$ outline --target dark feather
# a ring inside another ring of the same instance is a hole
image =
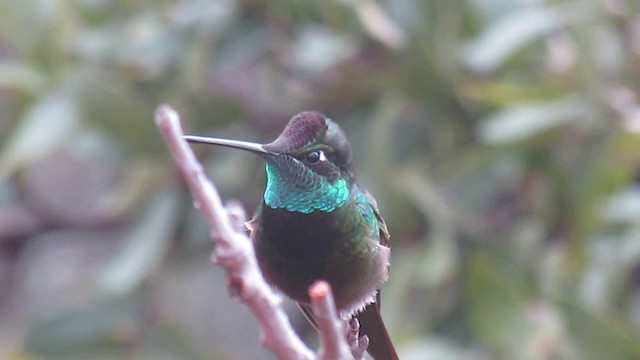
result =
[[[370,304],[361,312],[356,316],[360,324],[360,336],[366,335],[369,339],[369,345],[366,351],[376,360],[398,360],[398,356],[382,319],[379,306],[380,297],[378,294],[376,303]]]

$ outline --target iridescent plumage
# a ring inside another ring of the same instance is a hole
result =
[[[390,253],[388,232],[374,199],[356,181],[352,167],[351,147],[339,126],[319,113],[303,112],[293,117],[278,138],[270,144],[262,145],[221,139],[188,137],[190,141],[203,142],[239,148],[258,153],[266,162],[267,184],[262,203],[253,219],[247,223],[253,240],[259,265],[268,282],[299,303],[302,309],[313,323],[313,316],[308,307],[308,288],[314,281],[322,279],[331,285],[338,311],[345,317],[356,314],[361,324],[361,334],[370,337],[369,353],[377,360],[398,359],[380,316],[379,303],[379,289],[387,279]]]
[[[339,179],[331,183],[326,178],[314,176],[308,172],[312,171],[301,166],[301,172],[297,177],[293,178],[287,175],[289,168],[296,165],[282,158],[276,158],[266,164],[267,182],[263,200],[268,207],[276,209],[281,208],[290,211],[300,212],[308,214],[316,210],[323,211],[332,211],[344,205],[349,197],[349,188],[346,179]]]

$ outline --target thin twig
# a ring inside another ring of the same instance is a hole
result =
[[[309,293],[312,309],[317,322],[318,329],[320,333],[320,338],[321,346],[319,350],[318,359],[324,360],[343,359],[347,359],[352,355],[346,342],[345,333],[343,329],[343,322],[337,317],[337,313],[329,284],[324,281],[317,281],[310,286]]]

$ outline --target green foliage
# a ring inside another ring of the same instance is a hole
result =
[[[392,235],[393,254],[391,278],[384,291],[383,310],[403,358],[592,359],[632,359],[640,357],[640,140],[640,2],[583,0],[542,2],[493,0],[376,1],[140,0],[0,0],[0,349],[0,358],[194,358],[237,359],[270,357],[260,347],[254,321],[244,308],[227,299],[223,275],[207,261],[211,248],[206,227],[176,175],[152,118],[155,107],[165,101],[180,110],[187,132],[270,142],[292,116],[303,110],[320,110],[341,124],[353,144],[358,178],[376,196]],[[263,163],[248,154],[198,147],[210,173],[226,199],[239,198],[252,213],[264,188]]]

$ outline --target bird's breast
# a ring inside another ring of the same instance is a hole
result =
[[[346,241],[354,230],[345,219],[341,218],[342,214],[338,211],[327,212],[323,211],[315,211],[309,214],[298,212],[289,211],[285,209],[275,209],[263,205],[258,217],[258,233],[256,239],[257,244],[284,257],[305,261],[318,262],[331,260],[324,258],[342,242]]]
[[[362,231],[362,224],[350,213],[349,208],[340,208],[332,212],[316,212],[306,214],[271,208],[263,205],[255,219],[255,229],[252,235],[255,245],[258,262],[267,280],[295,300],[304,302],[308,301],[308,288],[312,282],[320,279],[328,281],[334,290],[334,294],[338,308],[356,303],[360,304],[370,297],[386,278],[386,268],[388,261],[388,249],[379,245],[377,239],[366,235],[369,231]]]

